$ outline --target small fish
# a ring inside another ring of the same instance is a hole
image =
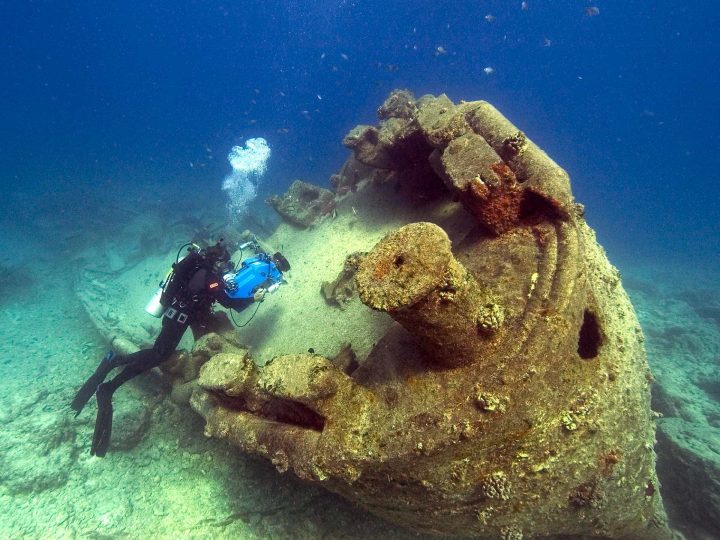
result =
[[[282,97],[286,97],[286,94],[284,92],[280,91],[279,94]]]
[[[381,62],[377,62],[376,64],[376,68],[385,70],[388,72],[396,72],[400,69],[397,65],[393,64],[384,64]]]
[[[322,96],[319,94],[316,95],[316,96],[318,100],[322,100]]]
[[[495,17],[495,16],[491,14],[487,14],[486,16],[485,14],[484,20],[490,23],[494,22],[496,18]]]
[[[435,55],[437,56],[447,54],[447,50],[444,47],[439,45],[439,46],[436,47],[435,51]]]
[[[492,75],[495,71],[494,67],[488,66],[483,69],[484,74],[490,76],[488,75]]]
[[[321,61],[322,60],[325,58],[326,54],[327,53],[323,52],[320,57]]]
[[[523,1],[522,3],[521,1],[521,9],[524,11],[528,11],[529,9],[529,5],[527,1]]]
[[[590,7],[585,8],[585,12],[586,16],[591,17],[596,16],[600,14],[600,10],[598,7],[594,6],[590,6]]]
[[[347,54],[343,53],[340,54],[340,55],[342,59],[347,61],[348,59],[349,61],[349,58]]]
[[[546,37],[544,37],[543,40],[543,47],[550,47],[552,44],[552,40]]]

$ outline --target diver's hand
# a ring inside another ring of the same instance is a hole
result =
[[[254,293],[253,297],[253,301],[256,302],[262,302],[264,299],[267,290],[261,287]]]

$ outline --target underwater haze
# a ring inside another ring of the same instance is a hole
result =
[[[587,205],[591,223],[612,255],[647,259],[712,260],[718,256],[718,141],[720,53],[716,30],[720,17],[713,2],[597,2],[598,15],[588,14],[589,1],[574,0],[514,2],[477,0],[454,2],[154,2],[150,3],[12,2],[2,6],[4,26],[1,59],[5,72],[2,97],[2,177],[6,192],[20,191],[37,198],[59,185],[97,186],[154,183],[169,189],[215,190],[226,165],[223,159],[233,144],[254,135],[267,138],[276,155],[267,188],[280,192],[295,176],[321,183],[341,165],[347,153],[338,142],[356,123],[373,121],[375,109],[393,88],[408,88],[417,95],[446,92],[453,100],[484,99],[494,104],[571,173],[577,199]]]
[[[180,537],[312,538],[345,536],[351,538],[418,537],[367,515],[343,500],[277,474],[272,466],[243,459],[239,451],[216,442],[211,449],[190,441],[182,448],[203,459],[202,471],[212,467],[211,453],[222,456],[224,471],[243,471],[236,481],[218,473],[215,499],[222,497],[227,520],[185,522],[181,518],[200,465],[188,465],[164,501],[137,501],[133,491],[121,491],[123,510],[110,503],[123,484],[139,486],[175,473],[177,437],[166,431],[160,440],[150,432],[101,460],[86,455],[93,423],[76,424],[69,401],[108,347],[76,291],[87,269],[130,270],[180,247],[181,237],[235,223],[250,212],[268,236],[279,221],[264,200],[285,191],[298,178],[326,188],[350,154],[341,140],[356,124],[376,124],[378,108],[393,89],[490,102],[571,175],[573,194],[613,264],[619,268],[646,335],[649,361],[663,392],[655,395],[654,409],[688,423],[678,436],[670,427],[659,450],[659,481],[674,488],[664,499],[673,525],[688,538],[720,538],[720,341],[720,8],[712,1],[521,0],[396,1],[360,0],[88,2],[27,0],[2,3],[0,111],[0,238],[5,249],[0,268],[0,352],[4,429],[0,451],[0,535],[9,538],[134,538],[146,530],[170,538],[177,519]],[[234,169],[227,156],[260,138],[270,147],[257,171],[227,190]],[[148,425],[181,423],[188,438],[203,439],[201,422],[189,410],[155,415]],[[711,512],[688,503],[693,484],[717,507]],[[141,400],[158,392],[156,380],[128,383]],[[688,448],[681,465],[662,457],[680,453],[684,439]],[[157,216],[151,231],[136,222],[142,216]],[[150,297],[158,284],[150,278],[139,286]],[[39,454],[54,464],[38,472]],[[148,477],[125,478],[146,467]],[[107,499],[84,498],[88,490]]]

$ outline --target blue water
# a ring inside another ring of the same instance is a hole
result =
[[[0,276],[19,259],[28,266],[38,254],[43,265],[58,261],[47,254],[68,238],[82,246],[76,235],[87,217],[102,221],[113,198],[126,208],[154,202],[180,214],[193,204],[224,205],[223,178],[231,171],[226,158],[231,148],[257,136],[266,139],[273,151],[256,205],[269,194],[282,193],[297,177],[325,186],[349,154],[340,141],[354,125],[377,123],[376,110],[392,89],[407,88],[417,95],[446,93],[453,101],[487,99],[570,173],[575,199],[586,206],[587,218],[612,261],[623,269],[649,265],[666,272],[656,291],[651,274],[628,278],[643,324],[685,325],[652,302],[676,294],[674,273],[682,273],[684,295],[695,282],[686,278],[691,271],[705,275],[696,308],[717,333],[719,307],[714,272],[720,271],[720,10],[716,2],[668,0],[487,0],[436,2],[421,0],[165,1],[26,1],[3,2],[0,6],[0,233],[5,259],[0,262]],[[9,281],[15,303],[37,281],[25,282],[26,267]],[[650,334],[650,352],[658,357],[667,353]],[[716,349],[708,346],[707,356],[717,362]],[[110,235],[121,223],[106,223]],[[44,372],[39,361],[26,367]]]
[[[323,185],[348,154],[339,144],[342,137],[354,124],[374,122],[374,111],[391,89],[405,86],[417,94],[446,92],[453,100],[489,99],[572,174],[575,198],[587,205],[589,219],[610,254],[618,258],[717,258],[719,242],[718,210],[720,42],[715,34],[720,18],[714,2],[530,0],[525,11],[519,1],[375,1],[241,2],[11,2],[0,7],[3,26],[0,60],[4,73],[1,89],[0,172],[4,193],[20,191],[40,196],[65,184],[84,186],[156,182],[189,192],[216,190],[228,168],[224,158],[231,146],[255,135],[267,138],[274,152],[265,190],[281,191],[297,176]],[[589,5],[600,8],[596,17],[585,13]]]

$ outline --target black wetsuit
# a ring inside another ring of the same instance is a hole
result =
[[[227,296],[222,278],[214,266],[217,261],[193,251],[181,261],[173,266],[173,273],[166,287],[161,301],[165,309],[162,318],[162,328],[152,348],[138,351],[128,355],[107,355],[94,373],[77,393],[71,407],[79,414],[92,395],[97,391],[98,413],[91,454],[104,457],[109,445],[112,420],[111,396],[119,386],[136,376],[161,364],[174,352],[186,329],[190,326],[196,339],[212,330],[215,323],[211,308],[216,301],[225,307],[242,310],[253,303],[253,299],[232,299]],[[103,382],[109,373],[117,367],[123,367],[122,371],[108,382]]]
[[[211,308],[216,301],[225,307],[241,311],[253,302],[252,299],[232,299],[227,296],[222,277],[214,271],[210,262],[196,252],[192,252],[181,261],[174,266],[174,271],[163,295],[162,303],[166,308],[162,316],[162,328],[152,348],[139,351],[126,356],[116,355],[110,362],[115,367],[125,366],[122,372],[108,383],[115,389],[128,380],[141,373],[158,366],[166,360],[175,350],[187,328],[191,327],[195,340],[208,332],[213,323]]]

